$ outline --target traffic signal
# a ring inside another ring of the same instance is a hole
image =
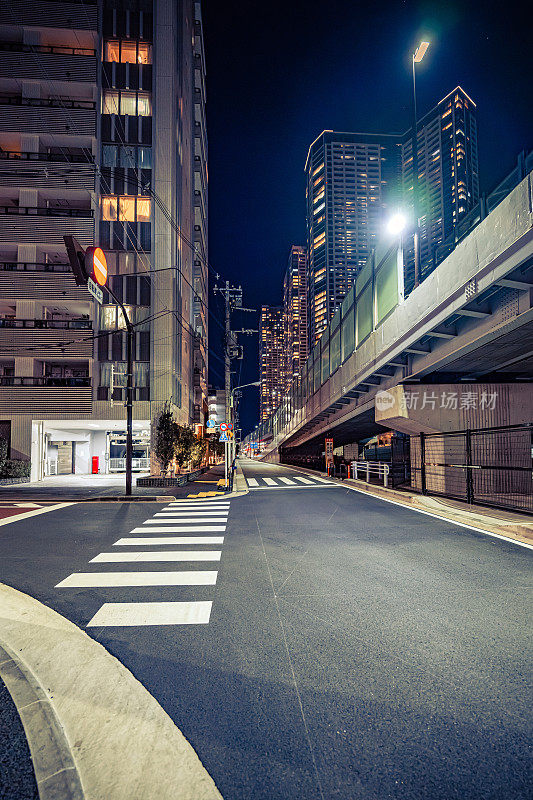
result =
[[[107,264],[105,254],[101,248],[92,246],[85,250],[73,236],[69,235],[63,237],[72,271],[77,285],[87,285],[89,279],[100,286],[105,286],[107,279]]]

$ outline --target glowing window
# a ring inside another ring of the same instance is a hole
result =
[[[102,219],[106,221],[113,221],[117,220],[117,197],[102,197]]]
[[[119,199],[119,221],[135,221],[135,196],[121,196]]]
[[[137,59],[137,49],[135,41],[122,41],[121,46],[121,62],[126,63],[136,63]]]
[[[119,42],[117,41],[109,41],[105,43],[105,51],[104,60],[108,62],[118,62],[120,59],[119,51],[120,53]]]
[[[103,95],[103,101],[102,114],[119,114],[119,93],[116,91],[105,91]]]
[[[134,92],[121,92],[120,111],[121,115],[136,116],[136,96]]]
[[[138,197],[137,200],[137,221],[150,221],[151,207],[151,202],[150,198]]]
[[[151,97],[147,94],[139,94],[138,97],[138,112],[137,112],[139,116],[151,116],[152,112],[151,105]]]

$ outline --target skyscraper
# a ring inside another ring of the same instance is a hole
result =
[[[147,468],[151,422],[165,402],[170,401],[179,423],[201,422],[207,407],[206,361],[207,313],[207,152],[206,148],[204,62],[200,4],[191,0],[87,0],[76,4],[42,0],[30,8],[21,0],[0,5],[0,141],[2,213],[0,217],[0,408],[2,431],[14,457],[31,459],[34,479],[58,470],[68,472],[108,471],[124,469],[124,395],[126,342],[122,315],[107,292],[99,306],[84,287],[76,286],[69,270],[62,235],[73,234],[84,247],[97,243],[106,251],[111,289],[128,306],[136,331],[134,355],[134,445],[140,468]]]
[[[314,345],[347,292],[380,235],[385,217],[385,210],[397,202],[401,179],[401,135],[350,133],[324,131],[310,146],[305,166],[307,181],[308,297],[309,345]]]
[[[417,127],[418,157],[418,208],[420,239],[420,281],[432,270],[436,246],[453,233],[454,229],[479,200],[479,189],[476,110],[475,104],[461,87],[457,87],[419,120]],[[412,205],[413,178],[412,169],[412,130],[405,134],[402,149],[403,185],[406,205]],[[414,283],[414,256],[411,248],[406,255],[406,291],[410,290]]]
[[[271,306],[263,305],[261,309],[260,328],[260,346],[259,350],[260,368],[260,420],[266,419],[277,407],[285,391],[286,381],[285,333],[284,310],[282,306]]]
[[[293,245],[290,250],[288,264],[284,280],[284,306],[286,366],[286,389],[293,379],[300,371],[307,357],[308,351],[307,306],[307,252],[305,247]]]

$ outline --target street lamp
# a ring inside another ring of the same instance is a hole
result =
[[[430,43],[426,41],[422,41],[412,55],[413,100],[412,152],[413,186],[413,204],[414,226],[414,287],[418,286],[420,279],[419,229],[418,194],[418,165],[417,122],[416,85],[416,72],[415,65],[421,62],[428,48]]]
[[[401,212],[397,212],[391,217],[387,223],[387,229],[389,233],[393,236],[400,236],[406,226],[407,222],[405,215]]]

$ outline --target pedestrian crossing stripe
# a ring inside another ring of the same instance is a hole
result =
[[[291,475],[291,477],[280,476],[270,477],[247,477],[246,480],[249,489],[284,488],[315,488],[338,487],[339,484],[317,476],[306,477],[295,475]]]
[[[212,601],[194,601],[192,602],[144,602],[122,603],[104,603],[99,610],[88,623],[87,627],[158,626],[165,625],[205,624],[209,622],[212,606]]]

